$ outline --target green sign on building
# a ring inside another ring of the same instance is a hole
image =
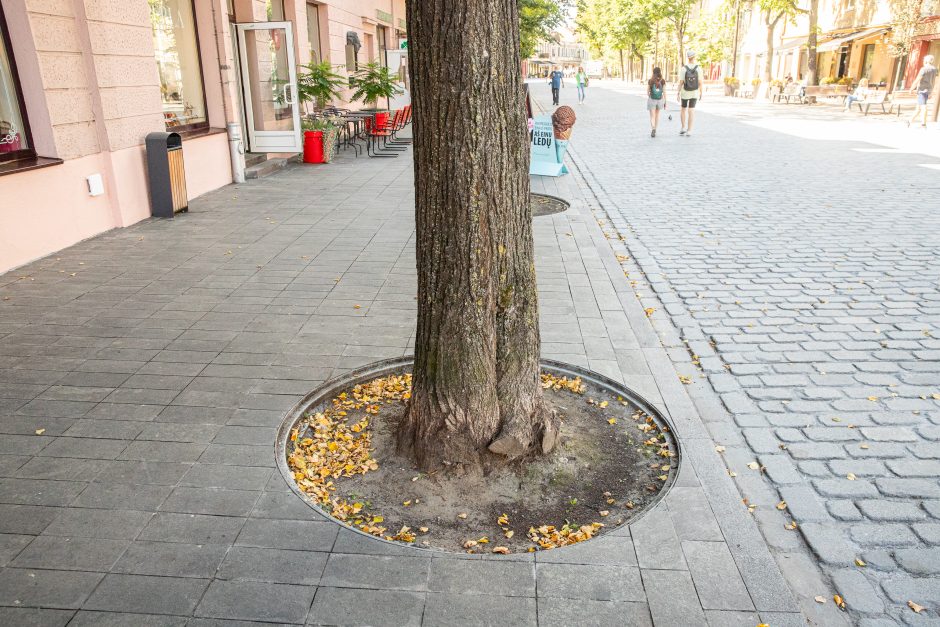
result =
[[[392,14],[381,10],[376,10],[377,19],[384,22],[389,23],[393,23],[393,18]]]

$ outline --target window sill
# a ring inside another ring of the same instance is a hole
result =
[[[62,164],[64,160],[56,158],[35,157],[33,158],[24,159],[8,162],[4,162],[0,163],[0,176],[34,170],[57,165]]]
[[[226,129],[223,128],[207,127],[200,128],[186,131],[175,131],[171,128],[167,128],[167,132],[177,132],[183,140],[192,139],[196,139],[202,137],[226,133]]]

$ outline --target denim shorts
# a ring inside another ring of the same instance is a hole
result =
[[[922,90],[917,92],[917,105],[925,106],[928,102],[929,96],[929,90]]]

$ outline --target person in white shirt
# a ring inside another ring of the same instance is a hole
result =
[[[681,105],[681,126],[680,135],[690,136],[693,127],[695,107],[698,101],[702,99],[704,77],[701,67],[695,63],[695,52],[690,50],[686,52],[687,63],[680,68],[678,78],[679,88],[677,97]]]

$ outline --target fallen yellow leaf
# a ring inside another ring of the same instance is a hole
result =
[[[748,468],[752,469],[753,470],[758,470],[760,467],[758,462],[755,461],[748,464]]]
[[[716,452],[722,453],[726,451],[726,447],[722,446],[716,446],[715,448]]]
[[[35,432],[36,435],[41,435],[47,430],[44,428],[39,428],[41,429],[37,429]]]
[[[857,476],[853,473],[848,473],[846,476],[847,479],[851,481],[852,481],[856,480]]]
[[[468,516],[468,514],[466,513],[460,513],[456,516],[461,519],[466,519]]]
[[[786,509],[787,505],[785,501],[780,501],[776,506],[777,509],[782,511]]]
[[[862,560],[858,558],[855,559],[855,564],[860,567],[865,567],[867,564]]]
[[[910,600],[908,602],[908,607],[913,611],[918,614],[922,612],[925,608],[914,602]]]
[[[607,420],[610,425],[613,425],[617,423],[617,419],[615,418],[611,418]]]
[[[845,608],[845,602],[843,598],[839,595],[837,594],[833,596],[833,599],[836,604],[839,608],[844,610]]]
[[[501,554],[505,555],[510,553],[510,550],[506,547],[501,546],[497,546],[492,549],[492,552],[496,554]]]
[[[419,531],[422,533],[428,533],[429,529],[428,527],[419,527]]]

